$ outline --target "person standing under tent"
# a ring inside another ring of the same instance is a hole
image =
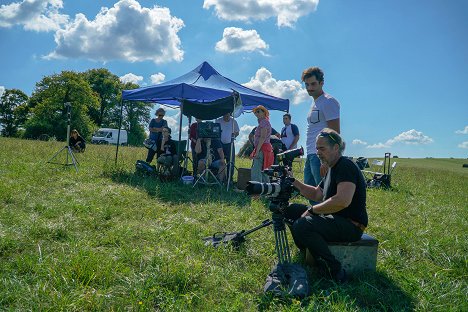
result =
[[[318,67],[311,67],[303,71],[301,78],[305,85],[307,92],[314,100],[307,117],[307,134],[306,139],[307,155],[306,162],[304,166],[304,181],[306,185],[317,186],[321,180],[321,177],[325,175],[328,169],[326,165],[321,165],[320,161],[317,155],[316,144],[316,138],[322,129],[327,128],[333,129],[340,134],[340,104],[334,97],[323,91],[324,79],[324,72]]]
[[[162,107],[156,110],[155,115],[158,117],[151,119],[149,126],[149,130],[150,134],[149,137],[154,142],[153,146],[149,148],[146,160],[147,163],[151,163],[157,151],[157,147],[161,145],[160,144],[162,137],[162,132],[163,128],[168,126],[167,121],[163,119],[165,115],[165,111]]]
[[[285,126],[282,128],[281,133],[281,140],[284,146],[285,150],[285,151],[297,148],[297,143],[299,139],[300,136],[298,127],[294,124],[291,123],[291,114],[287,113],[283,115],[283,122]],[[292,167],[292,160],[290,161],[286,161],[285,165]]]
[[[197,169],[198,165],[197,154],[195,150],[196,142],[197,144],[198,134],[198,124],[203,121],[202,120],[198,118],[196,118],[196,122],[191,124],[189,130],[189,137],[191,150],[193,165],[193,176],[195,177],[197,174]]]
[[[222,117],[218,118],[215,122],[220,124],[221,128],[221,141],[224,154],[226,161],[228,165],[227,170],[231,170],[231,178],[234,173],[235,159],[235,148],[233,143],[235,139],[239,134],[239,127],[237,121],[232,117],[230,113],[225,113]]]
[[[255,131],[254,138],[254,148],[250,156],[253,161],[251,171],[251,180],[266,183],[270,183],[269,177],[262,170],[269,168],[274,162],[274,158],[273,149],[270,141],[271,129],[271,125],[269,121],[269,111],[264,106],[260,105],[252,109],[258,120],[258,125]]]

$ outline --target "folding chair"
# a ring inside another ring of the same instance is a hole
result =
[[[384,162],[383,160],[374,159],[371,163],[369,167],[369,170],[361,170],[361,171],[366,179],[367,180],[372,179],[375,174],[383,174]]]

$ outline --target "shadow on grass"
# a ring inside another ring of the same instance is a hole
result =
[[[251,198],[243,193],[238,193],[231,190],[227,192],[225,186],[221,187],[216,185],[211,186],[197,185],[194,187],[191,185],[184,185],[179,181],[163,182],[156,176],[147,176],[132,172],[118,170],[105,171],[103,176],[110,178],[115,182],[125,184],[145,190],[150,196],[158,198],[166,202],[179,204],[184,203],[195,203],[213,201],[221,201],[230,203],[232,205],[243,207],[250,205]]]
[[[353,277],[345,284],[339,285],[329,280],[318,277],[315,272],[312,272],[309,279],[311,291],[309,296],[300,302],[301,307],[313,310],[327,310],[333,307],[339,307],[351,310],[376,311],[412,311],[415,306],[414,299],[407,294],[386,274],[382,272],[367,272]],[[258,307],[260,311],[270,310],[275,306],[296,306],[299,302],[292,298],[276,298],[268,294],[263,294],[259,299],[259,303]]]

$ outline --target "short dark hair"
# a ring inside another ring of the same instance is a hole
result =
[[[167,127],[169,126],[165,126],[161,129],[167,129],[169,133],[170,135],[171,133],[171,128]]]
[[[309,78],[313,76],[315,76],[317,80],[317,81],[322,82],[324,81],[324,72],[318,67],[310,67],[303,71],[301,79],[304,81]]]
[[[288,113],[287,113],[282,116],[284,117],[289,117],[287,118],[291,119],[291,115]]]

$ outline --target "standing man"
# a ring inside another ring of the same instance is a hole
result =
[[[293,149],[297,147],[297,143],[300,137],[298,127],[294,124],[291,123],[291,116],[289,113],[285,113],[283,117],[283,122],[285,126],[282,128],[281,133],[281,139],[287,150]]]
[[[314,102],[310,109],[307,119],[308,124],[306,141],[307,151],[307,157],[304,169],[304,183],[313,186],[317,186],[321,180],[321,176],[326,175],[327,167],[325,164],[321,166],[320,160],[317,155],[316,142],[316,138],[322,129],[327,128],[333,129],[340,134],[340,105],[338,101],[330,95],[323,91],[324,79],[324,72],[318,67],[311,67],[303,71],[302,75],[302,79],[309,95],[313,97]]]
[[[162,129],[168,126],[167,121],[163,119],[165,115],[165,110],[162,108],[158,108],[155,113],[156,117],[151,120],[149,126],[149,131],[150,133],[149,138],[155,142],[152,147],[148,149],[148,152],[146,160],[147,163],[151,163],[157,151],[157,147],[161,145],[160,144],[162,137]]]
[[[227,170],[231,170],[231,178],[234,173],[235,157],[235,149],[234,144],[231,144],[235,138],[239,135],[239,127],[237,121],[232,117],[230,113],[226,113],[221,118],[216,119],[216,123],[219,123],[221,127],[221,141],[224,154],[228,166]],[[231,165],[233,167],[230,169]]]

